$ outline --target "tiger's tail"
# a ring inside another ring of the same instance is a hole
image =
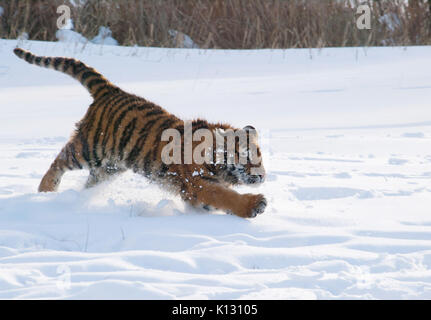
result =
[[[117,88],[103,76],[93,68],[90,67],[78,60],[72,58],[58,57],[51,57],[37,56],[28,51],[16,47],[14,50],[15,55],[31,64],[38,65],[38,66],[56,70],[69,75],[80,82],[90,93],[95,100],[98,97],[100,93],[105,90],[102,89]]]

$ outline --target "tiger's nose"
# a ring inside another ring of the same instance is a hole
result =
[[[262,174],[258,175],[253,175],[249,177],[248,182],[251,184],[256,184],[263,183],[265,180],[265,175],[261,175]]]

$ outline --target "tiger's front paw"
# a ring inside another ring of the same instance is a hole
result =
[[[251,199],[250,202],[250,206],[249,206],[247,215],[249,218],[253,218],[260,214],[264,212],[267,205],[267,201],[265,197],[261,194],[257,194],[259,195],[250,195]]]

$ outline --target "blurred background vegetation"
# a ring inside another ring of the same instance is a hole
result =
[[[198,47],[205,48],[246,49],[257,48],[311,48],[349,46],[361,46],[426,45],[431,44],[431,0],[371,0],[367,1],[347,0],[116,0],[71,0],[67,1],[55,0],[0,0],[0,7],[4,8],[0,20],[0,38],[16,39],[25,32],[31,40],[41,40],[56,41],[57,22],[58,16],[57,7],[63,3],[70,7],[74,30],[89,39],[97,35],[101,26],[108,27],[112,32],[112,36],[122,45],[130,45],[168,47],[184,47],[184,36],[189,36]],[[362,3],[368,4],[371,9],[371,30],[359,30],[356,26],[356,7]]]

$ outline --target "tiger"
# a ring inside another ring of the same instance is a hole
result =
[[[141,97],[124,91],[112,83],[96,70],[80,61],[72,58],[37,56],[30,52],[16,47],[13,52],[20,58],[31,64],[59,71],[66,74],[79,81],[89,92],[93,100],[82,119],[78,122],[69,140],[61,150],[43,177],[38,188],[39,192],[56,192],[63,176],[67,171],[85,169],[90,171],[84,188],[91,188],[128,170],[144,176],[151,182],[158,183],[178,195],[188,204],[195,208],[202,208],[210,211],[218,210],[244,218],[253,218],[265,211],[267,200],[263,194],[239,193],[231,187],[239,185],[256,185],[264,182],[265,176],[260,149],[256,137],[248,134],[255,127],[249,126],[243,128],[247,133],[247,146],[257,149],[258,162],[252,162],[248,156],[246,164],[238,162],[238,148],[235,148],[234,162],[229,164],[224,162],[197,163],[194,159],[190,164],[178,163],[166,164],[162,159],[162,150],[170,142],[161,140],[164,131],[168,129],[178,130],[183,144],[185,122],[156,104]],[[191,121],[192,132],[202,129],[207,129],[214,134],[229,130],[239,130],[227,123],[210,123],[203,119],[198,118]],[[184,157],[184,146],[182,145],[180,157]],[[257,174],[252,170],[257,168],[261,168]],[[196,143],[192,142],[192,148],[196,148]]]

